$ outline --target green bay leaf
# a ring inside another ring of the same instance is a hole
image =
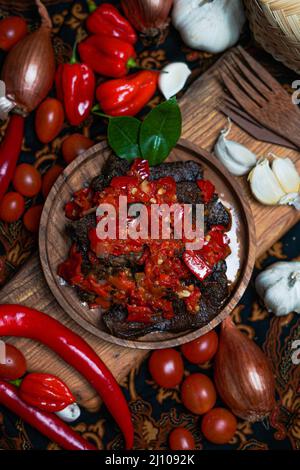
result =
[[[118,157],[130,160],[140,157],[140,152],[138,140],[139,140],[139,134],[141,123],[139,120],[133,117],[127,117],[113,117],[109,119],[108,132],[108,141],[111,147]]]
[[[153,166],[160,164],[166,159],[174,146],[175,146],[181,135],[182,121],[180,109],[175,98],[169,100],[160,104],[149,113],[141,125],[139,141],[142,157],[148,160],[150,165]]]

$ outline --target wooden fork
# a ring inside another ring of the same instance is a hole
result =
[[[241,55],[241,59],[234,54],[230,55],[231,61],[229,65],[226,61],[220,72],[223,81],[229,91],[239,106],[256,121],[261,125],[293,143],[298,148],[300,148],[300,111],[297,106],[292,103],[292,99],[277,81],[241,47],[239,45],[238,49]]]
[[[265,128],[261,125],[253,118],[240,108],[233,98],[229,97],[225,97],[220,103],[219,107],[220,111],[228,117],[234,122],[241,128],[258,140],[269,143],[295,150],[297,150],[297,148],[294,144],[270,130]]]

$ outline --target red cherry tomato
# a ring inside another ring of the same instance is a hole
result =
[[[23,18],[15,16],[11,16],[6,18],[5,18],[0,21],[0,49],[7,51],[9,50],[27,34],[28,30],[26,21]]]
[[[38,232],[39,228],[40,220],[43,208],[43,205],[39,205],[31,207],[26,213],[25,213],[23,218],[23,222],[27,230],[33,233],[34,233]]]
[[[174,429],[170,434],[169,439],[169,445],[171,450],[194,450],[195,448],[195,441],[193,436],[191,432],[184,428],[178,428]]]
[[[26,163],[23,163],[17,166],[13,180],[13,185],[16,190],[24,196],[28,197],[32,197],[37,195],[41,189],[42,182],[40,174],[36,168],[31,165]]]
[[[45,144],[51,142],[61,131],[63,126],[64,118],[64,112],[63,107],[60,101],[54,98],[47,98],[40,104],[36,112],[35,119],[35,128],[38,138],[41,142]]]
[[[62,154],[64,159],[68,164],[74,160],[78,156],[89,148],[94,145],[93,141],[87,137],[78,133],[76,133],[69,136],[63,141],[62,146]]]
[[[181,392],[181,398],[183,403],[185,407],[193,413],[199,415],[205,414],[215,405],[216,399],[216,391],[213,383],[210,378],[203,374],[196,373],[187,377],[184,381],[182,385]]]
[[[222,408],[214,408],[209,411],[202,419],[201,428],[203,434],[207,440],[215,444],[225,444],[229,442],[235,434],[237,427],[237,422],[236,418],[229,410]]]
[[[25,207],[25,202],[24,198],[21,194],[14,192],[7,192],[4,196],[0,204],[0,220],[11,223],[17,221],[22,215],[24,211]]]
[[[213,330],[208,333],[204,335],[189,343],[185,344],[181,346],[181,351],[187,360],[194,364],[202,364],[212,359],[217,351],[218,347],[218,334]]]
[[[0,361],[0,377],[9,380],[15,380],[21,377],[25,374],[26,370],[26,362],[25,358],[21,352],[21,351],[16,348],[12,345],[6,343],[4,348],[5,362],[3,365]]]
[[[63,167],[59,166],[61,165],[55,165],[50,168],[45,174],[43,178],[42,185],[42,193],[45,199],[46,199],[53,185],[58,177],[63,171]]]
[[[157,350],[152,353],[149,362],[149,370],[152,377],[155,382],[162,387],[169,388],[173,388],[177,386],[182,380],[184,372],[184,367],[182,358],[179,352],[173,349],[164,349],[162,350]]]

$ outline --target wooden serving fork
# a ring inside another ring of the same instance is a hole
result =
[[[241,47],[237,48],[240,53],[241,58],[234,54],[230,55],[230,62],[225,62],[220,72],[222,80],[239,107],[249,115],[249,119],[268,129],[300,148],[300,111],[297,105],[293,104],[291,97],[276,80]]]

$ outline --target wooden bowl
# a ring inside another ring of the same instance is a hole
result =
[[[154,332],[134,340],[121,339],[107,332],[101,320],[101,310],[90,310],[81,303],[74,289],[63,284],[57,274],[57,267],[67,256],[71,242],[65,234],[66,219],[64,213],[64,206],[74,192],[101,172],[102,165],[112,153],[106,142],[96,145],[80,156],[68,166],[53,186],[45,204],[41,219],[39,238],[40,257],[44,273],[49,286],[55,297],[62,307],[78,324],[91,333],[107,341],[126,347],[146,349],[157,349],[177,346],[190,341],[210,331],[226,318],[237,304],[245,290],[251,277],[255,259],[255,230],[251,211],[243,190],[236,179],[230,175],[216,159],[206,151],[185,140],[181,140],[171,154],[168,160],[173,161],[195,160],[203,164],[205,177],[212,180],[220,197],[225,205],[231,208],[233,220],[232,228],[229,234],[232,244],[232,254],[227,258],[228,270],[228,277],[231,282],[231,295],[217,316],[206,325],[196,330],[178,333]]]

